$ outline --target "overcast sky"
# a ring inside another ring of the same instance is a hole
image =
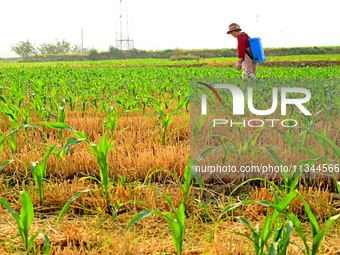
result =
[[[134,45],[136,49],[157,50],[179,48],[187,49],[206,48],[236,48],[236,40],[226,33],[229,24],[233,22],[240,24],[241,28],[252,37],[260,37],[264,47],[321,46],[340,46],[339,5],[339,0],[242,0],[203,0],[127,0],[130,38],[134,40]],[[45,43],[53,43],[57,40],[65,40],[73,44],[81,44],[81,30],[83,30],[83,43],[86,48],[95,48],[103,52],[116,45],[116,33],[119,22],[119,0],[0,0],[0,57],[16,57],[15,53],[11,52],[11,46],[21,41],[29,40],[36,46]]]

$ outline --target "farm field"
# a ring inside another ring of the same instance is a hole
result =
[[[190,102],[192,79],[240,78],[242,73],[232,66],[235,62],[221,58],[199,61],[130,60],[87,62],[20,63],[0,63],[0,254],[119,254],[340,254],[340,219],[340,185],[337,178],[311,179],[289,177],[276,180],[239,178],[227,180],[202,180],[190,171]],[[340,121],[339,117],[340,99],[338,57],[328,56],[293,58],[297,65],[290,66],[286,57],[274,57],[273,62],[282,62],[284,66],[264,64],[258,66],[258,79],[301,79],[330,80],[329,85],[322,87],[314,86],[318,97],[308,105],[314,115],[308,119],[301,119],[303,125],[299,130],[267,128],[251,141],[252,130],[247,129],[230,132],[230,143],[224,151],[224,157],[234,164],[258,159],[269,164],[296,164],[302,159],[310,165],[332,166],[333,172],[338,174],[340,159]]]

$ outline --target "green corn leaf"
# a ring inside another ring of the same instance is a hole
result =
[[[2,151],[2,145],[6,139],[8,137],[4,135],[5,136],[1,136],[0,139],[0,151]]]
[[[273,222],[273,220],[270,214],[268,213],[267,212],[266,218],[264,224],[262,228],[261,239],[261,244],[266,244],[268,240],[272,233],[271,229]]]
[[[312,156],[314,160],[320,160],[324,163],[327,163],[327,160],[321,155],[320,155],[314,151],[308,148],[301,147],[297,150],[305,152]]]
[[[293,227],[293,223],[291,221],[287,221],[286,224],[286,228],[284,240],[285,240],[283,246],[284,247],[288,247],[291,234],[292,234],[294,229]]]
[[[147,175],[147,177],[145,179],[144,183],[146,183],[151,179],[153,175],[157,173],[161,173],[163,172],[168,174],[172,176],[175,180],[179,182],[179,178],[178,177],[174,172],[167,170],[162,169],[158,169],[154,171]],[[150,188],[152,188],[151,186]]]
[[[255,254],[260,254],[259,252],[260,248],[259,246],[259,242],[254,239],[248,234],[243,233],[239,232],[232,231],[231,233],[239,235],[244,237],[250,241],[254,244],[255,252],[256,250]]]
[[[239,217],[235,217],[235,218],[244,224],[251,230],[253,234],[259,232],[253,227],[252,227],[250,223],[246,218],[238,216]]]
[[[186,104],[189,100],[189,96],[182,98],[175,106],[173,112],[175,113],[179,110],[185,105],[186,105]]]
[[[76,192],[66,203],[63,207],[57,218],[56,223],[57,225],[64,214],[69,208],[72,202],[78,198],[82,193],[85,193],[89,191],[91,189],[84,189],[86,190]]]
[[[172,200],[170,196],[160,191],[159,191],[160,193],[163,197],[168,203],[172,210],[172,211],[176,213],[177,211],[175,207],[173,205]]]
[[[267,203],[260,203],[260,204],[272,207],[277,211],[286,216],[293,224],[298,233],[302,239],[305,247],[306,253],[306,254],[310,254],[310,250],[309,246],[307,242],[306,234],[303,229],[302,225],[298,218],[291,212],[287,212],[287,211],[282,209],[280,206],[274,204],[270,204],[269,202]]]
[[[178,214],[177,212],[176,217],[177,221],[182,225],[180,226],[184,226],[186,217],[185,216],[185,207],[184,203],[181,203],[178,209]]]
[[[193,161],[193,165],[196,165],[198,161],[199,161],[205,158],[210,152],[215,150],[219,150],[219,148],[215,147],[211,147],[206,149],[200,154],[200,156],[198,158]]]
[[[8,140],[10,147],[10,148],[12,152],[12,153],[16,153],[17,148],[17,144],[15,134],[13,134],[9,137],[11,138]]]
[[[40,122],[36,124],[41,125],[43,125],[50,128],[64,130],[62,129],[66,129],[77,132],[76,131],[74,128],[69,125],[65,123],[59,122]]]
[[[67,154],[72,147],[72,146],[84,141],[84,139],[82,138],[78,138],[72,137],[70,138],[69,138],[67,142],[65,144],[61,149],[58,154],[58,157],[60,157],[64,156],[65,152]]]
[[[312,254],[317,254],[319,247],[325,235],[329,230],[335,221],[339,219],[340,215],[340,214],[333,216],[326,221],[325,228],[324,230],[317,233],[313,238]]]
[[[269,248],[268,255],[278,255],[277,250],[278,243],[276,242],[272,242]]]
[[[126,228],[126,230],[128,230],[137,222],[141,220],[146,217],[150,216],[152,214],[159,214],[159,211],[151,210],[152,209],[147,209],[139,213],[134,217],[133,218],[129,223]]]
[[[243,205],[249,204],[253,204],[257,203],[253,200],[242,200],[242,201],[235,203],[226,207],[220,214],[218,218],[219,219],[225,214],[232,210],[233,210]]]
[[[15,159],[9,159],[11,160],[7,160],[0,165],[0,173],[4,167],[9,164],[15,161]]]
[[[10,206],[10,205],[7,200],[3,199],[5,198],[0,198],[0,204],[2,204],[5,209],[8,210],[13,218],[17,223],[19,226],[20,217]]]
[[[32,202],[30,197],[28,193],[24,190],[21,195],[20,198],[23,204],[21,208],[20,216],[19,221],[19,232],[25,244],[26,249],[30,248],[29,247],[29,240],[28,235],[29,231],[34,215],[34,211]]]
[[[184,203],[187,203],[187,199],[189,195],[191,184],[191,180],[192,172],[189,166],[186,166],[184,173],[184,184],[180,183],[181,188],[183,193],[183,199]]]
[[[321,139],[326,143],[333,149],[335,155],[339,160],[340,158],[340,150],[339,146],[338,146],[323,133],[315,132],[313,132],[313,135],[316,136],[316,137]]]
[[[39,234],[43,240],[44,246],[43,251],[44,249],[44,255],[49,255],[50,253],[50,242],[48,237],[46,233],[41,233]]]
[[[271,154],[273,158],[278,164],[279,165],[284,165],[284,164],[280,159],[273,149],[270,147],[266,147],[265,149]]]
[[[58,145],[59,144],[55,144],[49,148],[45,153],[44,157],[41,164],[42,165],[43,173],[43,177],[46,177],[47,161],[48,158],[51,153]]]
[[[306,201],[302,196],[300,196],[300,200],[303,202],[305,211],[306,211],[307,215],[309,219],[312,230],[312,235],[313,237],[317,235],[319,231],[319,226],[317,221],[313,213],[310,208],[309,204]]]

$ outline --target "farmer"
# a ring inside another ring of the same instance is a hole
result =
[[[236,66],[239,69],[243,68],[242,79],[249,79],[253,81],[256,81],[256,63],[253,62],[252,59],[249,41],[248,42],[249,37],[245,32],[241,32],[241,29],[242,30],[238,24],[234,23],[233,23],[229,25],[229,30],[226,34],[231,34],[233,37],[237,38],[238,44],[237,48],[238,54],[238,62]]]

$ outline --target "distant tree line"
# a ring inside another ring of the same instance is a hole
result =
[[[183,49],[171,49],[155,51],[150,51],[134,49],[126,51],[123,51],[112,46],[111,46],[108,52],[99,52],[96,50],[90,50],[88,57],[89,60],[112,59],[155,58],[175,60],[197,60],[207,58],[232,57],[237,57],[237,49],[235,48],[228,49],[224,48],[220,49],[193,49],[189,50]],[[340,48],[339,46],[332,47],[306,47],[284,48],[264,48],[266,56],[274,56],[297,55],[325,54],[340,54]]]
[[[34,56],[43,55],[49,55],[72,54],[87,54],[91,51],[89,50],[91,49],[83,48],[79,45],[72,45],[68,42],[64,40],[58,41],[57,39],[55,43],[44,43],[36,47],[28,40],[24,41],[22,41],[16,44],[11,46],[11,50],[21,57],[26,58]]]
[[[58,41],[57,39],[55,43],[44,43],[36,47],[28,40],[17,43],[11,47],[14,52],[23,58],[30,61],[48,61],[52,60],[59,61],[86,60],[124,59],[151,58],[155,58],[175,60],[198,60],[202,58],[237,57],[237,51],[235,48],[229,49],[194,49],[190,50],[180,49],[170,49],[154,51],[149,51],[136,49],[126,50],[121,50],[113,46],[109,47],[108,51],[99,52],[97,49],[93,49],[83,48],[79,45],[74,45],[64,40]],[[315,54],[340,54],[340,46],[329,47],[305,47],[283,48],[265,48],[265,52],[266,56],[302,55]]]

